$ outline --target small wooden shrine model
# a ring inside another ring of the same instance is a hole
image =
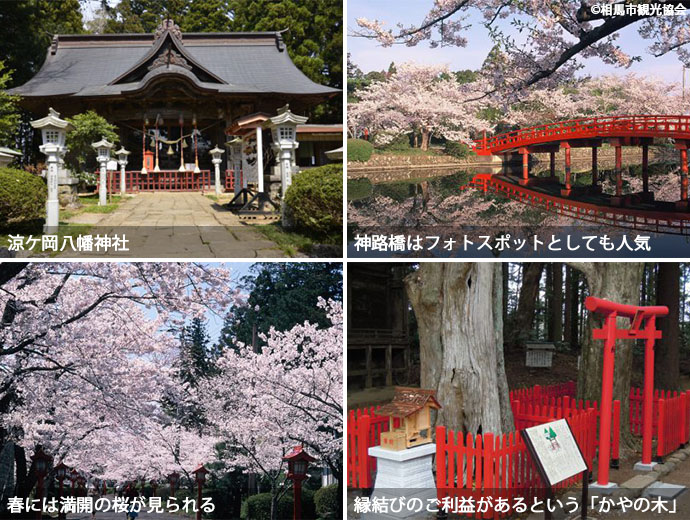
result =
[[[389,431],[381,433],[381,448],[397,451],[432,442],[431,431],[431,409],[440,409],[441,407],[435,397],[435,391],[405,387],[396,387],[392,402],[385,405],[377,411],[378,415],[390,417]],[[393,426],[397,423],[397,427]]]

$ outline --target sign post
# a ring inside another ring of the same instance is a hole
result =
[[[588,494],[589,468],[566,419],[560,419],[555,421],[524,429],[520,431],[522,437],[547,489],[547,500],[553,497],[553,486],[580,473],[583,477],[581,520],[586,520]],[[551,520],[551,512],[546,505],[544,511],[546,520]]]

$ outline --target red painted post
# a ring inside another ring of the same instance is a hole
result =
[[[658,412],[657,435],[657,453],[656,462],[662,463],[665,447],[666,438],[665,433],[665,399],[659,399],[658,404]]]
[[[643,191],[644,193],[648,193],[649,189],[648,184],[648,145],[643,143],[642,148],[642,169]]]
[[[495,498],[493,494],[497,488],[494,484],[494,446],[495,448],[494,433],[488,432],[483,435],[484,446],[484,450],[483,454],[484,458],[483,478],[484,476],[483,494],[492,494],[490,499],[492,503]],[[491,518],[491,513],[490,508],[487,508],[487,512],[484,514],[484,518]]]
[[[608,486],[609,482],[609,473],[611,442],[612,405],[613,395],[613,379],[615,356],[615,340],[616,322],[617,312],[612,312],[606,316],[605,322],[603,328],[606,334],[603,357],[603,373],[601,397],[600,422],[599,448],[598,465],[598,477],[597,484],[602,487]]]
[[[593,145],[592,150],[592,186],[596,187],[598,183],[598,147]]]
[[[565,149],[565,190],[570,192],[571,188],[571,149],[569,145]]]
[[[615,161],[616,183],[616,196],[618,197],[622,196],[622,146],[616,144],[615,149]]]
[[[358,450],[358,458],[359,466],[358,471],[360,475],[359,484],[360,482],[360,488],[366,489],[371,488],[371,475],[369,470],[370,464],[369,466],[368,443],[371,417],[367,414],[363,414],[359,419],[358,430],[357,434],[358,438],[357,448]]]
[[[681,201],[688,201],[688,160],[687,149],[680,149],[681,171]]]
[[[522,152],[522,171],[523,183],[527,183],[528,182],[529,172],[529,154],[528,152],[524,152],[523,154]]]
[[[619,452],[620,430],[620,401],[616,399],[613,403],[613,421],[612,444],[611,462],[610,467],[615,469],[619,469]]]
[[[651,464],[652,450],[652,432],[653,410],[654,374],[654,346],[655,316],[651,316],[647,321],[645,329],[647,336],[645,343],[645,369],[644,382],[643,405],[643,436],[642,459],[642,464]]]
[[[451,486],[448,483],[446,471],[446,453],[447,449],[446,444],[446,431],[444,426],[436,426],[436,478],[437,496],[438,500],[442,500],[446,494],[446,490]]]

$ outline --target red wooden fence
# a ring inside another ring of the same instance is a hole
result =
[[[497,436],[491,433],[477,435],[457,433],[440,426],[436,430],[436,481],[438,497],[441,504],[457,504],[462,497],[471,497],[476,502],[479,497],[492,497],[491,503],[495,505],[498,499],[507,500],[507,504],[512,504],[516,497],[523,497],[528,505],[535,496],[543,496],[545,486],[535,468],[522,438],[517,431]],[[590,469],[596,449],[594,444],[597,419],[594,410],[579,410],[567,418]],[[476,513],[474,517],[495,518],[511,514],[510,510],[500,514],[490,510],[483,514]],[[582,476],[577,476],[560,483],[557,487],[568,487],[577,482]],[[541,422],[546,422],[552,418],[547,413],[541,416]],[[546,412],[538,408],[534,417],[538,421],[538,414]]]
[[[657,425],[663,425],[657,428],[657,458],[659,459],[685,445],[690,439],[690,411],[688,407],[690,403],[690,391],[686,391],[669,398],[660,398],[657,403]]]
[[[349,410],[347,433],[348,448],[347,459],[347,470],[348,486],[354,488],[368,488],[373,486],[373,480],[376,469],[376,458],[368,456],[368,447],[379,446],[381,433],[389,430],[389,417],[377,415],[376,411],[379,407],[365,409]],[[394,427],[398,427],[400,423],[399,418],[394,418],[393,423]]]
[[[125,187],[127,193],[142,191],[208,191],[214,189],[215,181],[211,170],[202,170],[199,174],[191,171],[166,170],[144,174],[139,171],[125,171]],[[107,187],[109,193],[120,193],[120,183],[121,171],[108,171]],[[226,170],[223,182],[226,191],[234,191],[234,170]],[[240,170],[240,181],[243,177],[243,172]]]
[[[593,424],[589,426],[592,437],[591,442],[595,451],[598,444],[599,407],[597,402],[575,400],[576,385],[573,381],[562,384],[511,390],[510,395],[516,430],[522,429],[560,418],[570,419],[588,413],[595,417]],[[389,418],[375,414],[378,408],[350,411],[347,430],[348,442],[347,464],[348,486],[354,488],[372,488],[376,467],[374,458],[368,456],[368,447],[380,445],[380,434],[389,428]],[[690,440],[690,390],[683,393],[655,390],[653,421],[653,436],[657,441],[657,458],[667,455]],[[630,396],[629,417],[631,433],[642,435],[642,393],[640,388],[631,388]],[[613,412],[611,458],[616,461],[619,457],[620,423],[620,401],[613,401]],[[502,450],[508,453],[517,440],[505,435],[500,441]],[[465,446],[470,450],[470,445],[467,440]],[[474,442],[481,442],[481,435]],[[658,432],[658,424],[664,427]],[[590,460],[595,457],[592,451]],[[399,424],[396,418],[394,426]]]

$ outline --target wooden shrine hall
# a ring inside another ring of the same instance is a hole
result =
[[[280,32],[220,33],[182,33],[172,20],[164,20],[153,34],[56,35],[41,69],[30,81],[8,92],[20,96],[20,104],[34,115],[41,117],[52,107],[66,118],[92,109],[117,127],[121,145],[131,152],[126,173],[126,191],[153,190],[204,190],[213,184],[213,168],[210,150],[217,146],[224,150],[222,173],[224,189],[236,190],[247,185],[257,186],[270,183],[270,172],[276,161],[271,145],[271,131],[255,125],[251,132],[239,124],[256,115],[275,116],[279,108],[289,104],[292,113],[308,117],[312,107],[340,94],[340,90],[312,82],[291,61]],[[231,129],[241,128],[240,136],[233,136]]]

